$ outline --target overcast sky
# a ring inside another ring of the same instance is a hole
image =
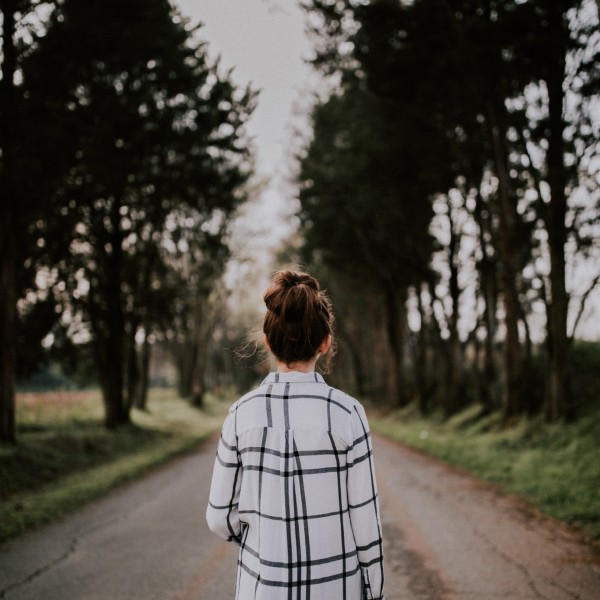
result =
[[[201,37],[209,43],[209,53],[214,57],[220,55],[222,69],[234,68],[233,78],[241,86],[248,84],[259,91],[258,105],[247,128],[256,143],[259,174],[273,179],[270,192],[290,171],[290,148],[294,142],[294,128],[305,123],[300,114],[310,98],[309,87],[315,83],[315,75],[304,60],[311,54],[311,45],[304,31],[304,16],[295,0],[174,0],[184,14],[190,17],[193,23],[203,22]]]
[[[304,32],[304,16],[294,0],[176,0],[183,13],[189,16],[194,23],[202,22],[204,26],[200,35],[209,42],[210,53],[214,56],[221,55],[223,68],[234,67],[234,78],[241,86],[250,83],[260,91],[259,104],[251,121],[250,130],[258,141],[260,165],[264,168],[270,170],[279,168],[289,140],[289,127],[294,103],[306,86],[311,70],[302,60],[310,54],[310,44]]]
[[[266,181],[265,189],[243,212],[236,229],[237,238],[233,240],[234,251],[243,255],[232,267],[237,279],[247,279],[250,270],[262,269],[254,283],[259,286],[263,285],[270,269],[280,267],[269,263],[273,248],[294,230],[294,191],[287,183],[293,165],[291,150],[298,142],[297,128],[307,131],[306,111],[310,104],[311,92],[317,85],[315,74],[305,60],[311,53],[311,44],[305,32],[304,14],[298,6],[297,0],[172,0],[193,23],[204,23],[200,36],[208,42],[210,56],[221,56],[221,69],[233,68],[233,79],[240,87],[249,84],[259,92],[258,103],[247,130],[255,141],[258,177]]]

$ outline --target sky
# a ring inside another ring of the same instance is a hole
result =
[[[249,122],[248,131],[256,146],[257,173],[260,178],[268,179],[267,190],[262,194],[264,203],[276,218],[285,203],[282,190],[293,163],[289,150],[298,141],[294,129],[301,126],[306,132],[306,108],[310,99],[310,87],[315,84],[315,74],[305,60],[311,53],[311,44],[304,30],[304,16],[295,0],[174,0],[174,4],[195,23],[203,23],[200,36],[208,42],[209,54],[213,57],[220,56],[221,69],[233,68],[232,78],[242,87],[248,84],[259,91],[258,104]],[[269,215],[261,214],[263,222]]]
[[[232,78],[241,88],[249,84],[259,93],[257,106],[248,124],[248,132],[254,141],[256,162],[256,177],[253,198],[242,210],[234,225],[231,243],[234,255],[225,278],[230,287],[265,287],[272,270],[281,266],[273,263],[274,252],[297,228],[295,191],[289,179],[294,167],[292,150],[309,130],[307,115],[314,89],[318,86],[317,76],[306,60],[311,54],[311,42],[305,31],[305,17],[296,0],[171,0],[194,24],[203,23],[199,36],[208,42],[208,52],[213,58],[220,57],[220,67],[225,70],[233,68]]]
[[[221,55],[221,68],[234,68],[233,79],[242,86],[249,83],[260,91],[259,104],[251,120],[249,131],[257,138],[260,165],[268,171],[279,168],[289,140],[289,130],[295,101],[300,97],[311,74],[311,68],[302,59],[310,55],[311,49],[310,43],[304,32],[304,17],[295,0],[184,0],[174,0],[183,13],[191,18],[193,23],[204,23],[200,35],[209,43],[209,53],[213,56]]]

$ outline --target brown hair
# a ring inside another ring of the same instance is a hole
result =
[[[315,278],[306,273],[289,270],[275,272],[271,285],[264,294],[264,299],[267,309],[263,324],[263,330],[271,350],[277,359],[287,365],[297,362],[309,361],[315,357],[321,344],[333,331],[334,319],[330,301]],[[328,367],[333,352],[329,352],[325,367]]]

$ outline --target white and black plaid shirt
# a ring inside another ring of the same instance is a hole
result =
[[[209,528],[222,537],[240,544],[236,591],[236,599],[339,600],[383,599],[383,563],[381,524],[369,429],[363,407],[353,398],[327,385],[319,373],[270,373],[259,387],[245,395],[232,406],[223,426],[213,473],[207,517]]]

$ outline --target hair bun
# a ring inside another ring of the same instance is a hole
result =
[[[316,303],[320,303],[320,286],[315,278],[305,273],[288,270],[283,270],[276,273],[273,277],[272,284],[265,294],[264,299],[267,309],[287,322],[295,322],[303,319],[307,311]]]
[[[277,272],[273,280],[273,284],[280,287],[285,290],[301,285],[305,285],[317,292],[321,289],[318,282],[315,278],[308,274],[300,272],[288,270]]]

